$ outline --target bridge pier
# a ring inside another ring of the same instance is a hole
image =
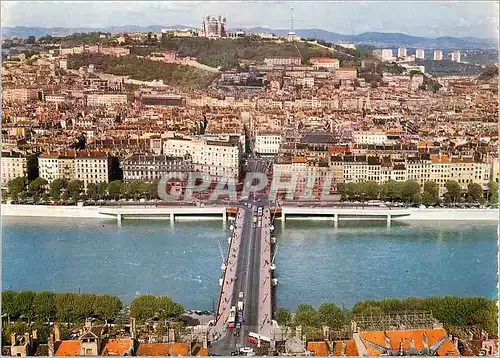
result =
[[[222,218],[224,222],[227,221],[227,211],[225,210],[222,215]]]
[[[121,213],[117,213],[117,217],[116,215],[118,225],[121,226],[122,216],[122,214]]]
[[[387,227],[390,227],[391,225],[391,221],[392,217],[391,219],[391,214],[387,214]]]
[[[336,213],[333,214],[334,228],[338,228],[338,214]]]
[[[170,220],[171,224],[173,224],[175,220],[175,216],[173,212],[171,212],[170,215]]]

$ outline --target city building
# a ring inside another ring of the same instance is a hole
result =
[[[295,65],[300,66],[301,64],[301,59],[298,57],[280,58],[274,57],[270,57],[272,58],[266,58],[264,59],[264,63],[268,66],[288,66]]]
[[[75,161],[76,151],[61,151],[59,152],[49,152],[41,154],[38,159],[39,177],[46,180],[49,184],[56,179],[64,179],[68,181],[75,179]]]
[[[87,94],[87,106],[91,107],[94,106],[109,106],[127,104],[127,94]]]
[[[37,156],[33,154],[25,154],[15,151],[2,151],[1,156],[1,187],[6,188],[9,181],[18,177],[25,177],[29,180],[35,179],[38,175],[38,169]]]
[[[10,103],[8,102],[19,103],[25,103],[38,98],[38,90],[33,88],[3,88],[2,93],[2,97],[5,102]]]
[[[56,179],[65,179],[69,181],[77,179],[83,181],[85,190],[89,183],[109,182],[116,175],[114,170],[117,164],[114,158],[103,152],[87,150],[71,151],[48,152],[43,154],[38,158],[39,176],[50,183]]]
[[[407,49],[404,47],[400,47],[399,46],[398,51],[397,57],[403,59],[407,57]]]
[[[356,49],[356,45],[353,43],[343,42],[345,43],[339,43],[338,46],[348,49],[352,49],[354,50]]]
[[[271,132],[267,133],[263,132],[255,135],[255,151],[256,153],[265,155],[274,154],[278,153],[281,142],[281,134]]]
[[[455,50],[457,51],[453,51],[450,55],[451,59],[451,61],[460,62],[461,58],[461,54],[459,50]]]
[[[202,19],[201,27],[198,35],[201,37],[218,38],[226,36],[226,17],[222,18],[220,15],[218,18],[207,16]]]
[[[85,190],[89,183],[94,183],[109,182],[111,177],[113,161],[111,157],[105,153],[96,151],[83,150],[77,152],[75,159],[75,179],[83,181]]]
[[[336,70],[335,71],[335,76],[336,80],[353,80],[357,78],[357,69],[355,68],[340,68]]]
[[[416,53],[415,55],[416,59],[424,59],[425,57],[425,52],[423,48],[418,48],[416,49]]]
[[[314,57],[309,60],[309,61],[313,66],[315,69],[319,69],[323,68],[328,69],[339,69],[340,67],[340,61],[337,59],[330,58],[326,57]]]
[[[122,161],[123,179],[126,180],[141,180],[151,182],[163,178],[167,173],[174,172],[189,172],[193,170],[191,159],[189,155],[182,157],[170,157],[165,155],[134,154]]]
[[[178,95],[162,94],[143,94],[141,97],[141,101],[142,105],[147,106],[185,106],[187,101],[183,97]]]
[[[232,177],[237,178],[240,173],[240,165],[242,154],[239,137],[235,136],[207,136],[198,138],[178,138],[180,137],[169,138],[164,141],[163,148],[164,155],[175,157],[181,157],[190,156],[195,170],[203,172],[216,177]]]
[[[396,59],[393,54],[393,50],[391,49],[377,49],[372,51],[373,56],[374,56],[381,60],[382,61],[393,61]]]
[[[436,61],[441,61],[443,58],[443,54],[441,50],[435,50],[434,52],[433,59]]]

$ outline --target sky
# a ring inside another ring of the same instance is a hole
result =
[[[463,37],[498,38],[499,11],[499,1],[475,1],[461,2],[448,0],[446,1],[396,1],[388,2],[368,1],[360,2],[354,1],[332,2],[308,1],[293,2],[285,1],[236,2],[224,1],[215,2],[201,1],[124,1],[120,2],[100,1],[52,1],[48,2],[28,1],[1,1],[2,26],[65,27],[100,27],[130,25],[146,26],[151,25],[182,25],[198,27],[203,16],[226,16],[228,28],[266,27],[276,29],[290,29],[290,7],[294,6],[294,29],[314,28],[327,30],[343,34],[358,34],[369,31],[386,32],[400,32],[416,36],[433,37],[446,36]]]

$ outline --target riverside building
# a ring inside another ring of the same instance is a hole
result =
[[[173,172],[189,172],[193,170],[192,161],[190,156],[186,155],[183,157],[172,157],[165,155],[133,154],[122,162],[123,180],[141,180],[150,182],[155,180],[159,180],[168,173]]]
[[[24,154],[20,152],[12,151],[2,151],[1,156],[1,187],[3,188],[7,187],[7,183],[11,180],[18,177],[25,177],[29,180],[35,179],[37,175],[37,156],[33,154]]]

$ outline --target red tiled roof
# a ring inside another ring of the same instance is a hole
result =
[[[346,348],[345,353],[346,356],[358,356],[359,354],[354,340],[346,340],[342,341],[335,341],[334,344],[334,350],[332,355],[337,356],[341,356],[342,354],[342,343],[346,344]]]
[[[173,343],[172,346],[171,355],[174,356],[188,356],[188,347],[187,343],[184,343],[180,342],[178,343]]]
[[[141,343],[137,351],[136,355],[139,356],[168,356],[169,354],[169,344],[167,343]]]
[[[124,353],[131,354],[131,352],[130,352],[133,348],[132,340],[129,338],[124,338],[122,339],[110,339],[106,344],[103,350],[102,355],[124,355]]]
[[[410,341],[413,340],[415,349],[420,350],[424,348],[423,335],[425,332],[427,336],[427,343],[429,347],[431,346],[446,335],[446,331],[443,329],[418,329],[414,330],[378,331],[361,332],[360,336],[368,341],[376,344],[385,348],[385,336],[389,337],[391,349],[394,350],[398,350],[401,342],[403,343],[403,349],[406,350],[410,349]],[[444,352],[444,354],[449,351],[453,351],[457,355],[459,355],[458,350],[452,345],[445,342],[452,342],[446,340],[438,350],[438,354]],[[381,352],[371,345],[370,343],[365,344],[370,356],[377,356],[381,355]]]
[[[81,345],[79,340],[66,340],[61,342],[55,354],[57,356],[76,356],[80,355],[81,349]]]
[[[329,354],[329,349],[327,343],[323,341],[319,341],[321,342],[307,342],[307,350],[315,353],[316,356],[328,356]]]

